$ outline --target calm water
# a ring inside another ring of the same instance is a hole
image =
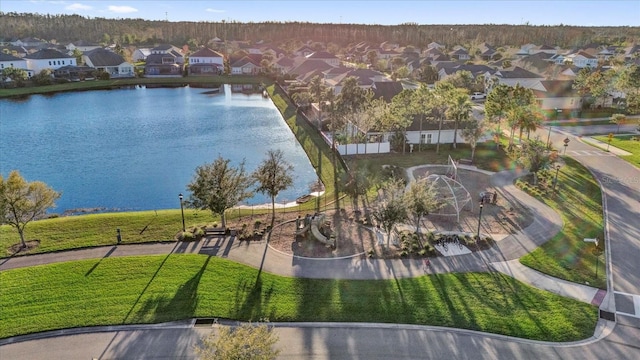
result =
[[[191,180],[197,166],[215,160],[219,155],[230,160],[235,167],[245,158],[247,171],[251,172],[263,161],[268,149],[282,149],[287,161],[294,165],[294,186],[279,196],[277,201],[292,200],[309,192],[309,185],[317,178],[308,158],[272,102],[258,94],[231,93],[227,85],[221,94],[207,94],[207,89],[178,88],[174,89],[133,89],[59,94],[52,96],[33,96],[26,100],[0,100],[0,173],[5,176],[15,168],[29,181],[41,180],[62,194],[53,213],[72,209],[101,207],[110,210],[147,210],[179,207],[178,193],[187,193],[186,186]],[[256,194],[249,204],[265,203],[271,201],[261,194]]]

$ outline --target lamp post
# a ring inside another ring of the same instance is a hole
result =
[[[179,196],[181,212],[182,220],[182,231],[184,232],[186,231],[184,214],[183,205],[183,194],[181,193],[180,192]]]
[[[477,232],[476,245],[480,238],[480,233],[481,221],[483,206],[484,200],[484,196],[480,199],[479,210],[479,216]]]
[[[567,136],[563,141],[564,145],[562,146],[564,146],[564,150],[563,155],[567,154],[566,153],[567,148],[570,141],[570,140]]]
[[[559,171],[562,166],[562,164],[558,163],[556,163],[555,167],[556,171],[553,183],[553,191],[555,194],[557,182],[558,176]]]

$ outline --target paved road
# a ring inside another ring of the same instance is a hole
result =
[[[619,130],[617,125],[612,124],[610,125],[600,125],[578,126],[568,126],[558,127],[554,126],[553,129],[577,136],[588,135],[603,134],[605,135],[610,133],[631,134],[637,134],[636,129],[638,125],[636,124],[626,124],[620,125]],[[544,138],[541,134],[541,138],[546,139],[547,132]]]
[[[640,260],[640,210],[640,170],[627,162],[582,142],[578,137],[569,135],[570,142],[567,148],[567,155],[573,157],[584,165],[589,168],[602,185],[607,215],[606,231],[608,235],[607,250],[607,260],[610,283],[609,288],[613,289],[615,308],[611,305],[609,310],[615,310],[620,315],[627,314],[640,319]],[[562,141],[567,135],[553,133],[552,142],[559,148],[563,148]]]
[[[577,360],[602,359],[630,360],[637,359],[640,352],[637,339],[640,339],[640,330],[636,327],[618,324],[613,333],[606,327],[597,329],[608,334],[604,340],[588,339],[582,342],[559,344],[528,341],[501,336],[447,328],[385,324],[279,324],[275,330],[281,340],[277,345],[282,351],[280,359],[532,359],[573,359]],[[66,360],[109,359],[195,359],[194,346],[199,338],[212,332],[212,327],[198,327],[172,326],[165,328],[142,330],[123,330],[43,339],[7,345],[0,348],[0,354],[3,359],[62,359]]]

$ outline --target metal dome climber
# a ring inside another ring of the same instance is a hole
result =
[[[472,199],[470,194],[462,184],[448,175],[431,174],[417,180],[419,182],[425,182],[435,190],[438,196],[438,200],[442,205],[439,210],[430,214],[431,215],[450,216],[456,216],[458,223],[460,219],[459,214],[467,204],[470,204]]]

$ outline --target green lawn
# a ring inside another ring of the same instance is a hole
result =
[[[606,289],[606,281],[602,255],[600,256],[598,278],[595,278],[596,257],[592,253],[594,244],[583,242],[584,238],[603,238],[603,212],[601,198],[601,191],[597,182],[589,171],[575,160],[567,157],[562,157],[566,164],[558,173],[558,181],[559,189],[557,196],[553,194],[550,182],[547,191],[535,189],[527,185],[524,190],[557,211],[563,219],[564,225],[561,231],[557,235],[542,246],[520,259],[522,264],[552,276],[583,284],[587,282],[594,286]],[[551,172],[549,178],[554,176],[556,172]],[[519,181],[518,185],[522,188],[523,183]]]
[[[197,317],[215,317],[257,321],[261,319],[272,321],[375,322],[421,324],[462,328],[546,341],[574,341],[592,336],[597,319],[597,307],[536,289],[503,275],[494,273],[473,273],[424,276],[410,279],[358,281],[289,278],[263,273],[257,278],[258,270],[220,258],[189,254],[182,255],[110,258],[61,263],[0,272],[0,297],[0,338],[55,329],[88,326],[160,322]]]
[[[62,217],[31,222],[27,226],[25,232],[26,240],[40,239],[40,246],[34,250],[30,253],[41,253],[87,247],[107,245],[116,243],[116,229],[121,228],[122,243],[138,243],[164,241],[173,241],[176,234],[182,230],[180,210],[161,210],[156,212],[152,211],[94,214],[87,215]],[[187,228],[198,225],[211,224],[219,220],[212,217],[210,211],[197,211],[185,208],[185,221]],[[19,242],[19,237],[17,231],[8,225],[1,225],[0,230],[0,245],[2,249],[2,257],[9,256],[9,247]]]
[[[614,137],[611,141],[611,146],[613,146],[622,149],[631,153],[633,155],[623,156],[618,156],[621,158],[636,166],[640,166],[640,141],[632,140],[630,139],[633,137],[640,139],[640,135],[620,135]],[[605,145],[609,141],[607,136],[595,136],[594,138],[605,143]]]

